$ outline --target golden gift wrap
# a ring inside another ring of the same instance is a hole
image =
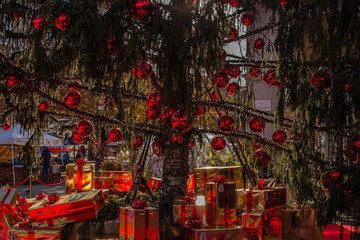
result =
[[[36,228],[37,227],[31,228],[24,228],[19,226],[19,224],[14,225],[9,231],[9,236],[12,235],[16,235],[11,239],[24,240],[61,240],[61,232],[63,228],[66,225],[59,225],[50,227],[46,227]]]
[[[119,240],[160,240],[159,233],[159,210],[156,208],[134,209],[131,207],[120,207],[120,217]]]
[[[173,206],[173,223],[175,224],[179,224],[184,225],[186,224],[188,220],[195,218],[199,219],[203,222],[204,226],[206,224],[205,209],[205,205],[185,204],[184,201],[184,197],[176,197]]]
[[[235,183],[226,183],[218,184],[211,182],[206,184],[206,194],[205,198],[206,202],[206,220],[207,224],[213,225],[224,224],[234,224],[236,221],[235,195]]]
[[[213,182],[214,178],[217,176],[224,176],[228,182],[235,182],[236,186],[236,189],[244,188],[242,169],[242,167],[238,166],[230,166],[228,167],[211,167],[195,168],[193,173],[194,177],[194,188],[196,193],[201,195],[205,194],[206,183],[209,182]]]
[[[29,216],[31,222],[44,222],[49,226],[80,221],[96,219],[98,216],[98,212],[104,201],[104,199],[101,188],[98,190],[94,190],[87,192],[76,193],[69,195],[60,196],[58,201],[54,203],[49,205],[46,199],[41,200],[32,206],[29,210]]]
[[[74,192],[81,192],[90,191],[94,188],[93,183],[93,179],[95,166],[92,164],[79,165],[75,164],[67,164],[66,167],[66,179],[65,194],[70,194]]]
[[[101,176],[104,177],[113,177],[113,184],[111,190],[115,192],[126,192],[130,190],[132,182],[132,175],[130,171],[113,171],[103,170],[105,171],[101,171]]]
[[[93,184],[95,189],[111,189],[113,184],[113,177],[94,177],[93,179],[94,183]]]
[[[258,212],[246,213],[246,212],[242,214],[242,218],[243,228],[244,234],[243,235],[244,239],[257,239],[262,240],[264,239],[263,234],[263,225],[262,227],[263,221],[263,212]]]
[[[3,240],[8,240],[9,238],[9,232],[8,232],[10,228],[18,223],[17,218],[12,214],[9,214],[5,215],[0,215],[0,239]]]
[[[16,205],[17,201],[19,198],[20,197],[18,192],[16,188],[11,188],[13,189],[7,188],[1,188],[0,191],[0,207],[2,207],[3,213],[0,212],[0,215],[5,213],[6,214],[11,214],[15,212],[16,210]]]
[[[216,227],[209,227],[197,229],[193,228],[190,228],[186,226],[182,226],[182,228],[185,233],[185,240],[240,240],[243,232],[242,228],[238,226],[234,225],[230,225],[226,227],[227,228],[218,226]]]

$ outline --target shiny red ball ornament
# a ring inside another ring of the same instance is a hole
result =
[[[8,75],[7,73],[6,80],[8,85],[12,87],[16,87],[20,82],[19,78],[16,74],[10,73]]]
[[[270,80],[269,78],[272,73],[276,72],[276,71],[272,69],[268,69],[268,71],[267,69],[263,75],[263,79],[265,83],[271,86]]]
[[[240,76],[241,72],[240,67],[236,66],[229,66],[227,70],[228,70],[228,74],[230,77],[231,78],[236,78]]]
[[[72,140],[76,143],[81,143],[83,142],[85,138],[82,136],[80,136],[76,131],[74,132],[73,132],[72,136]]]
[[[263,48],[264,44],[264,43],[263,39],[259,38],[255,39],[257,40],[254,40],[254,47],[259,50],[261,50]]]
[[[161,107],[161,96],[159,92],[154,92],[156,93],[152,93],[148,95],[146,102],[147,106],[152,109],[160,109]]]
[[[271,159],[270,155],[268,155],[263,149],[259,149],[261,150],[258,150],[254,153],[253,160],[258,166],[262,167],[266,167],[269,163]]]
[[[234,128],[235,122],[233,118],[230,116],[226,115],[221,117],[218,119],[218,126],[221,131],[227,132],[231,132]]]
[[[81,88],[73,87],[74,86],[70,87],[69,86],[69,91],[73,91],[80,92],[81,90]],[[72,81],[68,83],[70,84],[80,86],[81,86],[81,83],[80,82],[75,80],[76,81]]]
[[[229,81],[229,77],[227,75],[224,71],[221,71],[215,75],[215,79],[216,85],[218,88],[224,88],[228,85]]]
[[[205,114],[206,110],[206,106],[205,106],[201,104],[198,105],[193,107],[195,107],[195,116],[203,116]]]
[[[338,184],[342,181],[343,178],[341,172],[340,173],[337,169],[333,169],[333,170],[326,172],[322,177],[322,181],[325,188],[329,188]]]
[[[176,112],[175,109],[166,106],[166,107],[161,110],[160,119],[162,124],[166,123],[165,122],[165,118],[166,119],[173,116],[174,113]]]
[[[247,26],[252,24],[254,20],[254,16],[250,13],[245,13],[241,16],[241,20],[242,24],[246,25]]]
[[[273,141],[279,144],[281,144],[285,142],[287,138],[286,132],[282,130],[279,129],[279,130],[274,131],[273,135],[272,133],[272,137]]]
[[[32,22],[34,27],[39,30],[44,30],[47,24],[47,22],[45,18],[41,15],[37,15],[33,20]]]
[[[136,134],[136,135],[133,136],[132,139],[131,143],[133,147],[138,148],[140,148],[143,144],[143,140],[142,136]]]
[[[193,122],[193,120],[185,110],[179,110],[175,112],[175,113],[172,117],[172,124],[173,128],[180,132],[185,132],[189,130],[192,126]]]
[[[76,132],[81,136],[86,137],[90,135],[93,131],[93,127],[91,123],[89,121],[85,120],[82,120],[78,122],[76,126]]]
[[[81,103],[82,99],[80,93],[79,93],[75,91],[70,91],[66,93],[64,100],[66,105],[70,108],[74,108],[78,107]]]
[[[61,30],[67,30],[69,26],[70,23],[69,19],[65,13],[61,13],[57,19],[56,17],[56,24],[57,28],[59,28]]]
[[[195,144],[194,141],[190,141],[189,143],[189,147],[194,147]]]
[[[312,85],[314,89],[319,90],[323,90],[327,89],[330,85],[331,84],[331,80],[329,75],[326,71],[320,70],[321,71],[317,71],[312,75],[311,80],[311,85]]]
[[[227,87],[227,91],[230,95],[234,95],[237,89],[239,89],[239,87],[238,83],[234,82],[230,83]]]
[[[109,130],[108,135],[108,141],[111,143],[116,143],[122,140],[123,135],[121,130],[118,128],[111,128],[113,129]]]
[[[353,149],[358,150],[356,151],[360,151],[360,133],[359,133],[357,134],[356,134],[350,138],[348,146]]]
[[[50,104],[45,100],[44,100],[40,102],[39,104],[39,108],[41,111],[45,111],[44,112],[49,110],[50,106]]]
[[[238,37],[239,32],[238,31],[236,28],[232,28],[231,30],[229,39],[233,39],[237,37]]]
[[[259,133],[263,131],[265,126],[264,122],[260,119],[252,118],[249,123],[250,130],[255,133]]]
[[[249,75],[254,78],[258,77],[260,75],[261,71],[259,68],[256,68],[252,67],[250,68],[249,69]]]
[[[105,53],[110,56],[114,55],[117,51],[118,47],[117,49],[117,41],[115,37],[107,37],[103,44],[103,45],[105,48]],[[103,53],[103,48],[101,49],[102,51]]]
[[[283,6],[284,5],[288,4],[288,0],[280,0],[280,2]]]
[[[8,131],[10,128],[10,124],[8,123],[6,123],[2,125],[2,129],[5,131]]]
[[[217,95],[215,91],[213,91],[210,93],[210,97],[212,101],[218,101],[218,99]]]
[[[234,7],[238,7],[240,5],[241,1],[242,0],[230,0],[229,4]]]
[[[145,62],[140,62],[142,63],[138,63],[136,67],[136,74],[139,78],[146,79],[152,74],[152,69],[151,65]]]
[[[172,136],[172,142],[178,144],[182,143],[183,139],[183,137],[181,133],[174,133]]]
[[[360,155],[360,151],[355,149],[348,146],[345,152],[346,157],[347,159],[352,161],[354,162],[358,162],[359,160]]]
[[[216,136],[218,137],[214,137],[211,142],[211,146],[213,150],[217,151],[221,151],[225,148],[226,144],[226,142],[224,138],[222,137]]]
[[[159,118],[160,117],[161,111],[158,109],[147,108],[146,111],[146,115],[149,120],[155,120]]]
[[[129,3],[129,10],[134,19],[139,20],[145,20],[151,14],[152,10],[152,3],[148,0],[131,0]]]
[[[268,81],[269,85],[277,87],[279,86],[279,83],[277,79],[276,74],[277,74],[276,71],[273,71],[268,78]]]

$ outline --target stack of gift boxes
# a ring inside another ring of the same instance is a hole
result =
[[[173,208],[174,224],[181,224],[185,234],[185,239],[189,240],[202,239],[210,240],[221,239],[256,239],[263,240],[265,235],[273,235],[281,238],[281,215],[280,210],[282,206],[286,204],[286,188],[273,186],[271,182],[260,180],[257,186],[253,189],[245,189],[243,181],[242,168],[237,166],[230,167],[208,167],[195,169],[189,181],[188,192],[184,197],[176,198]]]

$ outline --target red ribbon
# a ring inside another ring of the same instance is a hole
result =
[[[4,204],[9,195],[11,191],[10,187],[9,189],[8,187],[7,192],[4,197],[0,203],[0,218],[4,217],[6,213],[9,213],[9,208],[7,212],[6,209],[6,205]],[[0,227],[4,226],[3,225],[3,221],[0,221]]]
[[[37,195],[36,196],[36,200],[41,200],[45,198],[47,196],[42,192],[41,192]]]
[[[87,164],[87,160],[82,158],[80,158],[76,161],[76,165],[86,165]]]
[[[149,209],[145,209],[145,240],[149,240],[149,216],[150,218],[149,213]]]
[[[78,192],[82,192],[82,186],[83,170],[83,165],[78,165],[78,169],[77,184],[77,190]]]
[[[147,206],[148,208],[148,206],[147,202],[143,199],[140,199],[132,203],[132,208],[137,209],[145,209]]]
[[[182,204],[181,207],[181,215],[180,224],[183,225],[185,224],[186,213],[186,209],[185,204]]]
[[[213,212],[214,206],[214,195],[213,186],[215,186],[211,184],[210,187],[210,207],[211,211],[209,212],[211,212],[210,216],[211,214],[210,218],[211,217],[209,222],[211,223],[209,224],[214,224],[214,216]]]
[[[252,190],[248,190],[250,191],[247,191],[247,212],[250,213],[252,212],[252,207],[253,203],[252,202],[252,194],[253,194]]]

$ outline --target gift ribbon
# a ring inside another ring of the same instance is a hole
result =
[[[8,188],[6,193],[3,199],[0,203],[0,218],[1,218],[5,217],[5,213],[6,214],[11,212],[7,211],[6,212],[5,205],[6,207],[5,202],[9,195],[12,189]],[[4,220],[0,221],[0,227],[3,227],[3,221]]]
[[[129,209],[126,208],[125,211],[125,240],[127,240],[127,228],[128,226],[127,225],[129,213]]]
[[[145,209],[145,240],[149,240],[149,209]]]
[[[211,212],[210,216],[211,214],[210,224],[213,224],[214,222],[214,215],[213,211],[214,207],[214,198],[213,185],[210,185],[210,207],[211,211],[209,212]]]
[[[145,240],[149,240],[149,231],[150,219],[149,221],[150,215],[150,210],[148,209],[144,209],[145,224],[145,228],[144,230],[145,232],[144,237],[145,235]],[[128,220],[129,214],[130,212],[128,208],[125,208],[125,240],[128,240],[127,230],[128,226]],[[135,231],[140,230],[141,229],[134,229],[134,238],[136,233]],[[134,210],[134,219],[130,220],[133,221],[135,221],[135,218],[136,214]],[[134,227],[134,222],[133,225]]]
[[[252,212],[252,204],[253,206],[252,199],[253,201],[252,197],[252,193],[253,194],[252,190],[248,190],[250,191],[247,191],[247,212],[250,213]]]
[[[83,170],[83,165],[77,165],[78,167],[78,173],[77,186],[77,190],[78,192],[82,192],[82,186]]]

